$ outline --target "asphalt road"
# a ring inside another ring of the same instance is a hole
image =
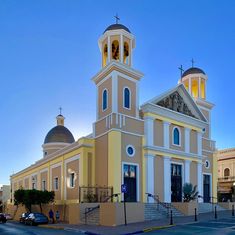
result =
[[[165,235],[190,235],[199,234],[204,235],[202,234],[211,235],[235,235],[235,218],[230,218],[232,219],[226,218],[228,219],[209,220],[211,221],[200,222],[183,225],[179,225],[171,227],[171,228],[154,231],[145,234],[148,235],[160,235],[164,234]]]
[[[8,222],[5,224],[0,223],[0,235],[83,235],[85,234],[83,233],[68,231],[60,230],[41,228],[36,226],[29,226],[18,223],[12,222]]]

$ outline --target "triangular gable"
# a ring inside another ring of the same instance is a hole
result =
[[[206,119],[202,112],[200,110],[195,102],[182,83],[176,87],[170,90],[159,96],[154,98],[146,103],[152,103],[159,106],[184,114],[203,121],[206,121]]]

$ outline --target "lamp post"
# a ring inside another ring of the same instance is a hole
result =
[[[234,203],[235,199],[235,182],[233,182],[232,195],[232,200]]]

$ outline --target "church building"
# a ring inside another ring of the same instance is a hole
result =
[[[43,145],[43,157],[32,165],[11,176],[12,200],[15,191],[21,187],[27,189],[50,190],[55,191],[55,204],[59,205],[89,201],[102,202],[108,195],[121,193],[121,185],[125,184],[127,191],[124,199],[129,202],[154,202],[153,198],[147,198],[147,194],[156,195],[159,201],[168,203],[175,202],[182,202],[183,198],[182,186],[186,183],[196,184],[200,196],[198,202],[208,202],[217,197],[217,177],[216,160],[212,157],[215,150],[215,142],[211,138],[211,111],[214,105],[207,100],[206,93],[208,77],[202,69],[194,67],[187,69],[182,75],[175,87],[139,105],[139,83],[144,74],[133,67],[133,54],[136,44],[136,38],[126,26],[117,23],[107,27],[97,42],[101,53],[101,69],[92,79],[96,88],[96,119],[93,125],[93,132],[86,136],[75,140],[71,132],[65,126],[65,117],[60,113],[56,118],[58,124],[47,133]],[[119,200],[123,200],[122,194]]]

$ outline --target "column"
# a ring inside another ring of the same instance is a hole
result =
[[[203,192],[202,188],[203,184],[202,179],[203,179],[202,170],[202,162],[198,162],[197,165],[197,183],[198,191],[198,195],[203,196]],[[203,199],[202,198],[198,198],[198,202],[203,202]]]
[[[192,96],[192,91],[191,82],[191,78],[189,78],[189,92]]]
[[[112,73],[112,112],[114,113],[118,113],[118,93],[117,95],[118,91],[117,93],[118,89],[118,78],[117,73],[118,72],[114,71]]]
[[[190,167],[191,161],[189,160],[185,160],[184,163],[184,183],[190,183]]]
[[[144,131],[146,143],[147,146],[153,146],[153,142],[154,134],[153,136],[154,124],[154,118],[149,116],[146,116],[144,119]]]
[[[124,63],[123,56],[123,47],[124,49],[123,44],[123,36],[121,33],[120,38],[120,49],[119,47],[120,53],[120,62],[123,63]]]
[[[110,36],[108,36],[108,58],[107,65],[111,60],[111,49]]]
[[[150,194],[154,195],[154,155],[148,154],[145,155],[146,161],[146,193],[150,193]],[[154,199],[150,197],[149,200],[149,202],[154,202]]]
[[[198,84],[198,97],[201,98],[201,77],[199,77]]]
[[[170,157],[166,156],[162,157],[164,158],[164,177],[163,181],[164,193],[164,202],[169,203],[171,202],[171,164]]]
[[[201,156],[202,156],[202,133],[203,132],[199,131],[197,133],[197,145],[198,155]]]
[[[185,140],[185,151],[186,153],[190,153],[190,133],[191,129],[186,127],[184,128]]]
[[[163,124],[163,131],[164,145],[165,148],[169,148],[169,129],[170,123],[166,121],[164,121]]]

